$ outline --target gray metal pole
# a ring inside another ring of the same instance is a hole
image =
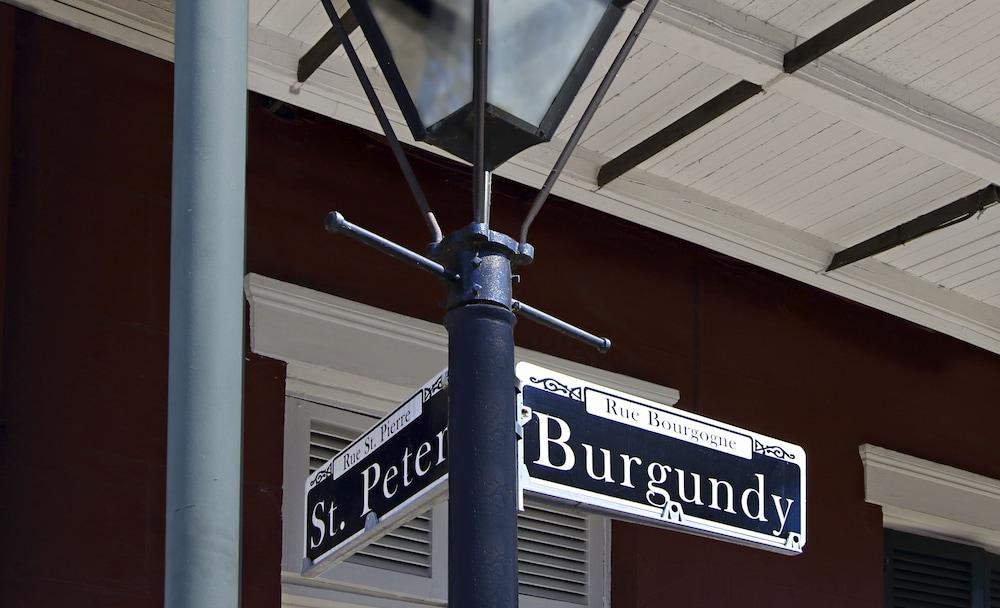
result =
[[[165,578],[165,605],[171,608],[236,608],[239,603],[241,487],[244,244],[248,18],[247,0],[180,0],[176,3],[171,250]]]

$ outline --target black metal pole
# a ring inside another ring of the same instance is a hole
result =
[[[473,29],[473,224],[448,236],[433,252],[461,281],[451,284],[445,325],[449,334],[449,557],[448,602],[452,608],[516,608],[518,603],[517,559],[517,492],[514,355],[511,262],[527,263],[531,254],[521,255],[517,241],[489,230],[490,200],[490,176],[486,162],[485,115],[487,80],[489,0],[474,0]]]
[[[475,223],[445,238],[434,254],[462,279],[451,286],[445,324],[449,334],[449,584],[449,605],[455,608],[516,608],[518,600],[517,565],[517,493],[514,354],[511,265],[529,262],[531,251],[519,247],[516,240]]]
[[[444,320],[449,333],[449,563],[449,605],[458,608],[517,607],[516,476],[514,418],[514,375],[513,314],[507,309],[489,304],[469,304],[452,309]]]

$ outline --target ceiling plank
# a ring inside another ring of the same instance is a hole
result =
[[[762,86],[743,80],[698,108],[612,159],[601,168],[598,174],[598,184],[602,186],[619,177],[715,119],[762,92]],[[810,63],[850,39],[880,22],[916,0],[872,0],[871,2],[790,51],[783,56],[783,71],[790,74]]]
[[[905,86],[832,53],[792,74],[784,74],[783,55],[796,45],[793,35],[716,2],[698,2],[694,0],[661,0],[646,30],[646,36],[681,52],[763,86],[769,92],[778,92],[989,181],[1000,183],[1000,127]]]

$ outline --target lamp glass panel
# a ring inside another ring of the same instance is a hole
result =
[[[429,127],[472,101],[472,24],[473,0],[369,0],[369,5],[390,50],[395,64],[425,127]],[[501,5],[508,0],[496,0]]]
[[[488,102],[535,126],[540,124],[610,4],[612,0],[492,0],[490,4],[488,62]]]

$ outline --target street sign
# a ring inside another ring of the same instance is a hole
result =
[[[805,514],[806,454],[801,447],[710,419],[566,376],[528,363],[518,363],[516,372],[522,386],[520,410],[523,432],[521,484],[524,491],[615,517],[790,554],[800,554],[805,543]]]
[[[447,423],[448,419],[447,372],[443,372],[426,384],[409,399],[308,477],[305,486],[305,546],[304,575],[312,576],[344,559],[358,548],[375,540],[396,526],[419,514],[445,497],[447,477]]]

